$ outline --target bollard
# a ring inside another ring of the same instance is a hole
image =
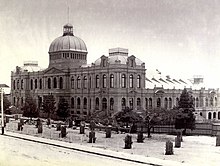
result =
[[[62,138],[66,137],[67,133],[66,130],[66,126],[61,126],[61,138]]]
[[[181,146],[181,138],[182,137],[179,136],[175,137],[175,146],[176,148],[180,148]]]
[[[165,155],[173,155],[174,154],[173,151],[173,144],[169,139],[166,143],[166,147],[165,152],[166,150]]]
[[[132,136],[131,135],[127,135],[125,138],[124,143],[125,141],[125,147],[123,148],[127,149],[131,149],[132,147],[132,142],[133,144],[132,140]]]
[[[111,138],[111,128],[106,128],[106,138]]]
[[[144,138],[143,134],[144,133],[140,131],[139,133],[138,131],[137,140],[138,143],[143,143]]]

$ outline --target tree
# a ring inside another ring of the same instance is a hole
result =
[[[65,98],[61,97],[58,104],[57,115],[65,120],[70,114],[69,111],[69,106],[68,102]]]
[[[192,131],[195,127],[195,117],[193,113],[195,110],[194,106],[193,99],[192,95],[185,89],[184,89],[181,94],[179,103],[179,107],[178,108],[179,112],[176,117],[175,124],[175,128],[178,129],[184,129],[184,135],[186,131],[186,129],[191,129]]]
[[[143,120],[141,116],[128,107],[127,106],[124,110],[117,112],[114,116],[115,120],[119,123],[125,124],[127,128],[130,125],[128,124],[133,124],[135,123]]]
[[[11,104],[6,95],[4,93],[3,96],[3,111],[4,109],[5,113],[9,113],[10,114],[9,108],[11,105]],[[1,94],[0,96],[0,102],[1,100]],[[1,103],[0,105],[0,111],[1,109]]]
[[[27,96],[26,100],[25,98],[25,103],[23,107],[22,108],[23,112],[23,116],[34,118],[32,117],[38,117],[39,113],[37,107],[36,102],[31,96]]]
[[[54,96],[51,94],[47,95],[46,94],[43,98],[43,106],[42,104],[43,108],[43,111],[49,115],[47,117],[48,119],[51,118],[51,114],[52,114],[54,113],[56,108],[55,105],[56,104]]]

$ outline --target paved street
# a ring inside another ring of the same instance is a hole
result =
[[[92,166],[110,166],[114,165],[118,166],[131,165],[144,165],[115,159],[107,158],[94,155],[80,152],[75,152],[75,151],[57,147],[27,141],[9,137],[0,135],[0,166],[31,166],[35,165],[42,166],[64,166],[69,165]]]

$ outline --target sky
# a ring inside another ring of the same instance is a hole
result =
[[[49,63],[49,57],[48,52],[51,42],[56,38],[62,35],[62,26],[68,22],[74,25],[74,34],[85,41],[88,51],[87,62],[90,64],[103,55],[108,55],[108,49],[118,47],[129,49],[129,55],[133,55],[142,60],[145,64],[147,71],[158,69],[163,75],[169,75],[172,77],[189,79],[196,75],[202,75],[209,88],[220,88],[220,12],[219,8],[220,4],[220,0],[119,0],[36,0],[0,0],[0,59],[1,63],[0,68],[0,83],[5,83],[10,85],[10,79],[11,72],[17,66],[23,66],[23,61],[38,61],[39,66],[43,68],[47,68]],[[68,20],[68,7],[69,5],[69,21]]]

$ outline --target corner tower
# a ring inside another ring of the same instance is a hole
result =
[[[63,35],[55,39],[51,44],[49,48],[49,68],[51,67],[55,67],[60,69],[77,68],[83,65],[87,64],[87,48],[83,40],[73,34],[73,26],[69,23],[63,26]]]

